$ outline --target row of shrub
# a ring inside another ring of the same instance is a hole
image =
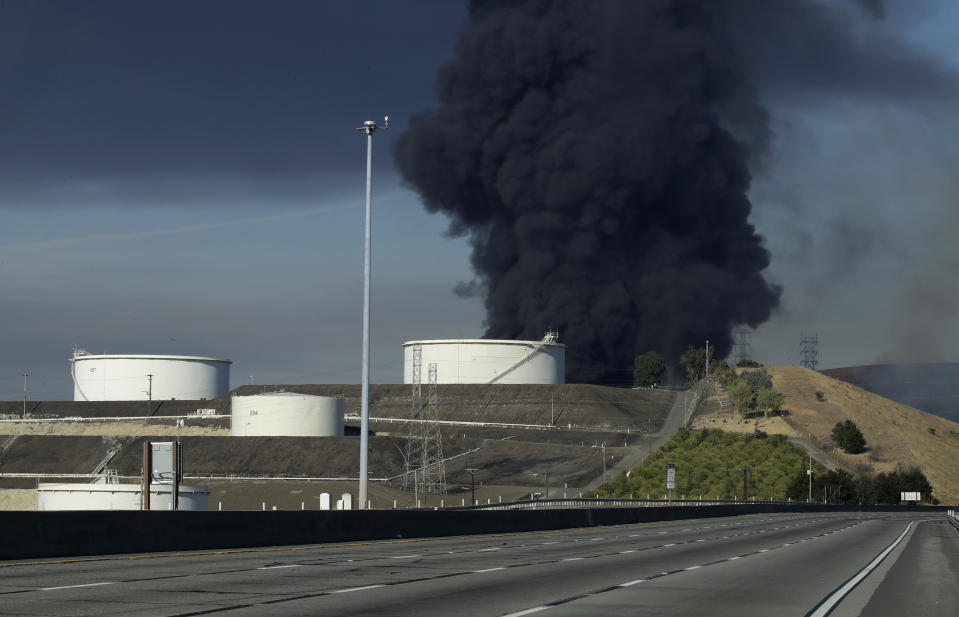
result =
[[[669,463],[676,466],[676,488],[673,492],[673,498],[743,499],[744,495],[749,498],[780,500],[805,500],[809,497],[808,455],[781,435],[767,436],[760,432],[753,435],[743,435],[716,430],[697,432],[680,429],[663,447],[650,455],[642,465],[620,473],[609,482],[600,486],[594,494],[599,497],[640,498],[662,498],[666,493],[666,468]],[[919,469],[901,470],[886,474],[854,476],[846,472],[828,470],[818,462],[812,461],[812,501],[826,501],[830,503],[862,503],[897,504],[902,491],[921,492],[925,500],[931,500],[932,487]]]

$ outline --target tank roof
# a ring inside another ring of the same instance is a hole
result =
[[[161,360],[196,361],[214,362],[232,364],[231,360],[208,357],[192,356],[168,355],[134,354],[79,354],[69,359],[72,361],[92,359],[96,359],[100,360],[107,359],[138,359]]]
[[[268,392],[249,394],[235,394],[232,396],[239,398],[264,397],[297,397],[304,398],[302,397],[311,398],[335,398],[337,397],[324,396],[283,391],[281,392]]]
[[[415,340],[403,342],[403,346],[415,345],[442,344],[483,344],[506,345],[539,346],[566,347],[566,344],[555,342],[548,342],[541,340],[516,340],[494,339],[433,339],[429,340]]]

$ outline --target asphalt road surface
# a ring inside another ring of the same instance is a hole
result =
[[[0,615],[258,615],[545,615],[680,615],[739,616],[800,615],[959,615],[959,532],[939,514],[824,513],[820,514],[778,514],[530,533],[172,554],[0,563]]]

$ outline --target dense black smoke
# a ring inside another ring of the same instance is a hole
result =
[[[569,347],[568,378],[574,381],[624,381],[636,354],[655,349],[674,360],[689,345],[715,344],[717,357],[724,357],[731,347],[730,329],[740,324],[759,325],[777,305],[781,291],[762,277],[770,257],[748,219],[750,214],[748,159],[766,143],[767,119],[734,46],[720,26],[726,19],[722,2],[608,0],[601,2],[520,0],[473,3],[453,59],[439,71],[437,85],[440,108],[413,118],[395,147],[397,166],[430,211],[448,214],[453,234],[469,236],[477,281],[458,288],[483,294],[487,311],[486,337],[537,339],[551,326]]]

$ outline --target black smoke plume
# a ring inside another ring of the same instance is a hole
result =
[[[768,135],[767,118],[725,25],[730,18],[725,2],[646,0],[565,1],[561,0],[473,1],[452,60],[440,69],[437,80],[438,109],[414,117],[394,148],[397,167],[430,212],[443,212],[451,219],[450,233],[469,237],[476,280],[458,289],[482,294],[487,311],[485,337],[537,339],[551,326],[568,346],[569,381],[628,382],[634,355],[655,349],[675,361],[688,345],[702,346],[708,339],[721,359],[731,349],[731,329],[741,324],[756,326],[769,318],[781,291],[762,277],[770,256],[749,220],[749,162],[764,149]]]

